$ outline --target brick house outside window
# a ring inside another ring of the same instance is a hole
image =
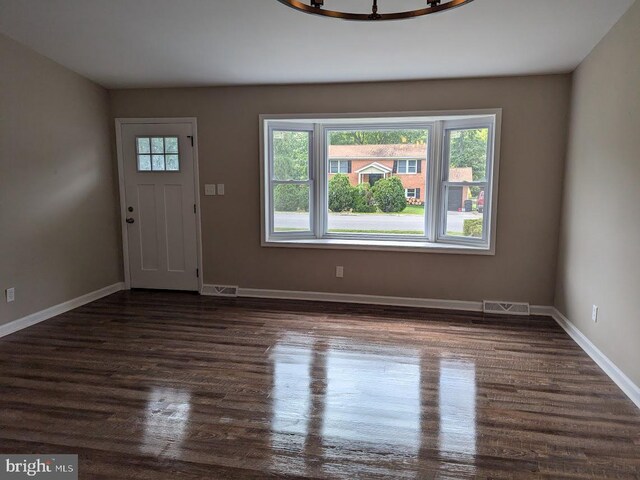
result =
[[[420,205],[424,204],[424,189],[427,184],[426,171],[426,145],[404,144],[393,144],[389,145],[330,145],[328,154],[329,160],[329,178],[338,173],[347,175],[351,184],[355,186],[362,183],[368,183],[373,186],[376,181],[393,176],[398,176],[402,182],[409,203]],[[449,192],[449,210],[456,210],[464,206],[464,200],[470,198],[469,187],[463,186]],[[450,177],[452,181],[472,181],[472,168],[450,168]]]

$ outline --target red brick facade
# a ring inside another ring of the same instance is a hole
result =
[[[426,170],[426,145],[400,144],[398,145],[330,145],[329,150],[329,178],[333,177],[338,172],[348,176],[351,184],[355,186],[361,183],[371,183],[378,179],[393,176],[399,177],[405,189],[411,198],[409,203],[424,204],[427,181]],[[470,168],[455,168],[450,171],[451,180],[458,181],[471,181],[473,176]],[[460,203],[469,198],[469,187],[462,187]],[[409,173],[405,172],[409,166]]]

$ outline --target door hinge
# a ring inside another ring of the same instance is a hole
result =
[[[189,137],[191,144],[192,148],[194,145],[194,137],[191,135],[187,136],[188,139]]]
[[[194,214],[198,213],[196,211],[196,204],[194,204],[194,209],[193,207],[194,213]]]
[[[199,268],[196,269],[196,275],[198,279],[199,277]]]

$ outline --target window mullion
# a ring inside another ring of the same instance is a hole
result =
[[[432,145],[430,163],[430,168],[428,172],[429,188],[429,195],[428,230],[429,240],[433,242],[437,241],[439,230],[441,224],[442,210],[441,205],[443,196],[441,190],[442,166],[444,158],[443,145],[444,147],[443,134],[443,121],[436,121],[434,127],[432,134]]]
[[[322,124],[314,124],[314,145],[311,162],[315,166],[314,170],[316,174],[313,179],[314,196],[315,200],[313,216],[314,220],[313,233],[316,238],[322,238],[326,227],[325,213],[324,213],[326,202],[326,184],[330,165],[326,157],[325,149],[326,137]],[[340,166],[339,160],[337,167],[339,174]]]

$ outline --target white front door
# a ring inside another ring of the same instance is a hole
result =
[[[144,288],[198,291],[198,262],[194,149],[192,143],[194,133],[192,123],[122,123],[120,137],[122,157],[121,166],[124,176],[124,197],[125,216],[123,226],[126,230],[131,288]]]

